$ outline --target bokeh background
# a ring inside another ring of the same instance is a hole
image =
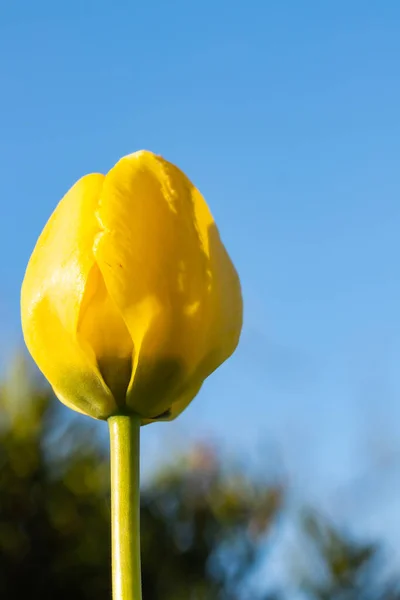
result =
[[[196,400],[176,422],[143,428],[142,438],[144,599],[311,600],[397,600],[400,596],[400,318],[399,238],[400,80],[400,4],[395,0],[382,3],[365,1],[179,0],[143,2],[17,0],[0,3],[0,196],[2,223],[0,242],[1,407],[0,424],[0,596],[6,598],[109,598],[109,511],[107,427],[60,407],[24,353],[19,321],[19,291],[28,257],[49,214],[72,183],[88,171],[106,172],[122,155],[145,147],[178,164],[201,190],[210,205],[224,241],[241,275],[245,305],[245,323],[241,343],[235,355],[208,380]]]

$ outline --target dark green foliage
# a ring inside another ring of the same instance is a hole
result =
[[[304,577],[302,585],[307,597],[311,600],[400,600],[400,587],[394,582],[383,582],[379,579],[383,558],[377,544],[359,543],[350,536],[340,532],[322,517],[317,517],[315,513],[307,512],[303,517],[303,530],[306,535],[304,542],[314,559],[311,563],[314,567],[312,577]]]
[[[93,435],[83,419],[72,420],[68,426],[61,425],[60,416],[65,416],[47,389],[34,391],[27,383],[26,375],[16,372],[14,378],[1,390],[0,403],[2,411],[2,422],[0,434],[0,598],[82,599],[110,597],[109,572],[103,574],[100,566],[109,564],[109,507],[107,501],[108,470],[106,457],[93,442]]]
[[[0,400],[2,419],[0,434],[0,597],[82,600],[110,598],[110,540],[109,463],[105,445],[98,442],[94,429],[101,425],[63,408],[48,389],[30,385],[22,365],[16,365],[13,375],[1,389]],[[247,577],[262,539],[280,504],[280,490],[254,486],[242,477],[224,474],[216,457],[205,448],[198,448],[175,468],[162,472],[142,493],[142,542],[144,599],[149,600],[240,598],[235,591]]]

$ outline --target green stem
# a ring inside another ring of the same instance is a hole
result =
[[[109,417],[111,468],[111,502],[112,524],[112,572],[113,600],[141,600],[140,533],[140,501],[139,454],[140,432],[140,419],[135,416],[120,416]]]

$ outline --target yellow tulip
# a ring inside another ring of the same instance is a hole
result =
[[[239,279],[220,238],[212,216],[201,194],[177,167],[148,151],[140,151],[124,157],[106,175],[90,174],[80,179],[67,193],[57,206],[39,238],[29,262],[22,287],[21,300],[22,327],[26,344],[32,356],[62,402],[80,412],[102,420],[117,414],[137,414],[144,424],[157,419],[172,419],[183,410],[198,392],[205,379],[232,354],[238,344],[242,323],[242,303]]]

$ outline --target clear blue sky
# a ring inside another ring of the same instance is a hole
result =
[[[94,2],[2,1],[0,11],[0,177],[2,220],[0,317],[3,360],[20,344],[19,291],[25,266],[38,234],[59,199],[76,179],[90,171],[107,171],[120,156],[145,147],[178,164],[202,191],[213,211],[224,240],[241,275],[245,302],[245,324],[242,342],[234,358],[209,380],[198,398],[176,424],[155,426],[144,431],[144,445],[151,452],[172,440],[209,434],[248,458],[268,456],[265,439],[277,443],[299,494],[331,494],[370,466],[375,450],[397,449],[400,436],[400,318],[399,240],[400,218],[400,4],[394,0],[383,3],[360,1],[210,1]]]

